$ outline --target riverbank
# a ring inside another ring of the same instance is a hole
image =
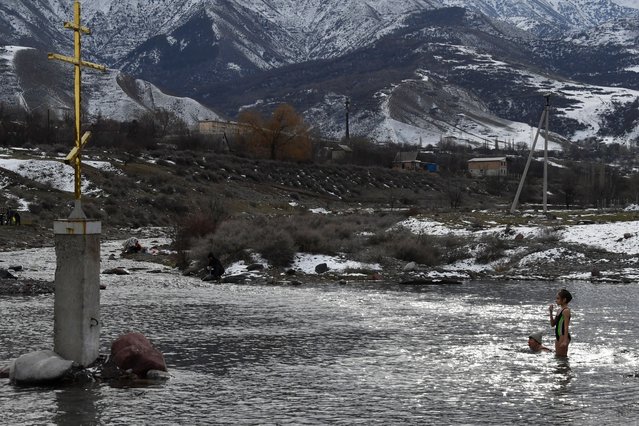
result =
[[[504,215],[500,212],[478,211],[461,213],[411,214],[406,212],[370,211],[335,211],[321,210],[300,215],[294,224],[286,217],[270,218],[268,223],[252,218],[239,222],[227,221],[214,236],[194,241],[192,250],[183,253],[190,265],[186,272],[196,279],[205,277],[204,254],[214,250],[227,268],[222,283],[273,285],[299,285],[311,282],[342,283],[379,282],[391,284],[423,285],[480,280],[586,281],[595,282],[630,283],[639,281],[639,218],[636,211],[608,212],[587,211],[561,212],[545,215],[530,212],[517,216]],[[103,271],[118,268],[145,274],[183,274],[176,267],[178,256],[164,250],[171,244],[173,232],[170,228],[139,228],[134,230],[119,229],[106,237],[135,237],[141,239],[148,252],[133,256],[121,256],[121,239],[111,239],[103,243]],[[0,269],[12,264],[25,265],[23,288],[26,293],[47,287],[27,280],[52,281],[53,276],[33,276],[34,268],[27,266],[32,249],[23,249],[25,242],[37,244],[38,238],[17,241],[6,239],[0,254]],[[269,248],[286,261],[274,265],[272,254],[257,251],[250,246],[250,238],[273,242]],[[265,228],[277,230],[281,244],[287,244],[284,250],[275,239],[264,235]],[[5,293],[22,294],[18,287],[3,285]],[[20,236],[28,232],[30,227],[23,227]],[[7,248],[13,249],[9,260]],[[41,229],[34,235],[43,235]]]

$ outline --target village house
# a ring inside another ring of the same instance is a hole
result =
[[[411,151],[409,152],[398,152],[393,162],[393,169],[411,171],[424,171],[433,173],[437,173],[439,169],[436,163],[425,161],[420,151]]]
[[[350,160],[353,154],[353,151],[348,145],[340,144],[335,147],[331,149],[331,161],[343,161]]]
[[[474,158],[468,161],[468,170],[472,176],[477,177],[487,176],[498,177],[504,177],[508,175],[508,166],[506,157],[496,157],[492,158]]]
[[[249,132],[252,129],[247,125],[229,121],[206,120],[198,122],[198,131],[201,135],[205,135],[215,137],[221,137],[225,135],[229,137],[238,135]]]

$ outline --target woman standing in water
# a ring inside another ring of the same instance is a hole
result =
[[[556,335],[555,349],[556,355],[560,357],[567,357],[569,344],[571,339],[569,332],[569,328],[571,316],[571,312],[568,305],[572,299],[572,295],[566,289],[562,289],[557,293],[556,302],[560,309],[556,316],[553,316],[554,305],[549,305],[549,313],[551,326],[555,327],[555,337]]]

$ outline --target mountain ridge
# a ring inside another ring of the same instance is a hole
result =
[[[639,11],[622,7],[608,0],[528,0],[515,3],[496,0],[413,0],[402,2],[383,0],[356,1],[284,0],[190,0],[178,3],[167,0],[138,0],[127,2],[84,0],[86,23],[94,30],[94,35],[86,40],[87,56],[107,63],[114,68],[168,92],[188,96],[233,119],[245,107],[258,104],[263,109],[286,100],[294,104],[314,124],[337,138],[343,119],[343,99],[353,97],[354,128],[383,140],[435,139],[457,128],[460,114],[481,119],[467,123],[469,134],[486,123],[499,123],[497,131],[491,124],[480,138],[507,137],[523,138],[522,133],[530,132],[539,112],[531,103],[545,89],[557,90],[557,131],[566,138],[600,137],[609,142],[635,136],[636,123],[631,123],[624,135],[610,139],[600,123],[583,122],[570,108],[587,108],[576,97],[604,91],[607,104],[594,115],[588,112],[589,120],[600,120],[626,106],[639,88],[639,64],[632,61],[639,38],[633,19]],[[0,44],[14,44],[69,51],[71,37],[60,25],[70,16],[70,3],[59,0],[35,0],[27,6],[15,1],[0,5],[0,25],[17,31],[0,30]],[[383,126],[404,128],[402,138],[389,137]],[[436,118],[430,113],[445,104],[446,116]],[[9,66],[0,79],[16,83]],[[404,89],[408,85],[416,86],[417,96]],[[112,79],[104,83],[117,91]],[[109,90],[92,90],[104,96]]]

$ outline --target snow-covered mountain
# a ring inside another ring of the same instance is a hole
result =
[[[559,114],[558,129],[566,137],[598,136],[617,141],[635,134],[633,127],[620,132],[618,128],[613,139],[607,132],[610,115],[627,107],[639,89],[636,57],[638,11],[609,0],[329,0],[83,0],[84,20],[94,33],[85,39],[86,55],[124,73],[87,77],[91,85],[90,111],[115,117],[128,116],[124,103],[150,109],[149,100],[161,98],[147,93],[170,92],[190,97],[232,118],[246,105],[268,106],[289,100],[327,134],[341,134],[343,97],[353,97],[354,128],[382,139],[414,141],[418,136],[431,140],[464,125],[484,138],[508,137],[529,132],[540,110],[530,99],[537,99],[544,90],[555,89],[563,113]],[[0,6],[0,45],[25,46],[46,50],[70,51],[71,36],[61,25],[71,17],[72,0],[4,0]],[[4,67],[0,59],[1,98],[29,104],[28,96],[16,96],[25,80],[8,59],[12,50],[4,50]],[[196,101],[166,97],[168,103],[189,112],[192,120],[210,113]],[[576,98],[601,91],[611,94],[607,108],[592,108]],[[54,91],[61,100],[65,91],[58,88]]]
[[[197,22],[206,19],[210,24],[210,34],[201,34],[207,36],[209,44],[221,44],[228,39],[231,48],[238,50],[259,68],[268,68],[284,64],[339,56],[370,44],[403,25],[406,18],[416,13],[446,6],[458,6],[479,12],[487,16],[509,22],[525,29],[541,27],[569,28],[588,28],[608,21],[638,15],[636,10],[624,7],[610,0],[521,0],[517,1],[493,0],[274,0],[185,0],[177,2],[173,0],[82,0],[84,21],[94,30],[94,35],[87,40],[91,54],[106,61],[112,66],[128,58],[128,62],[135,61],[131,54],[150,40],[158,36],[166,38],[169,44],[176,44],[184,51],[190,41],[190,27],[196,35],[201,29]],[[60,24],[72,16],[72,0],[6,0],[0,6],[0,43],[37,47],[69,45],[70,40]],[[171,34],[179,29],[184,38],[173,41]]]
[[[568,28],[589,28],[609,21],[632,16],[636,16],[636,12],[609,0],[542,0],[520,1],[496,0],[443,0],[446,5],[463,7],[480,12],[490,17],[504,20],[524,29],[551,33]]]

